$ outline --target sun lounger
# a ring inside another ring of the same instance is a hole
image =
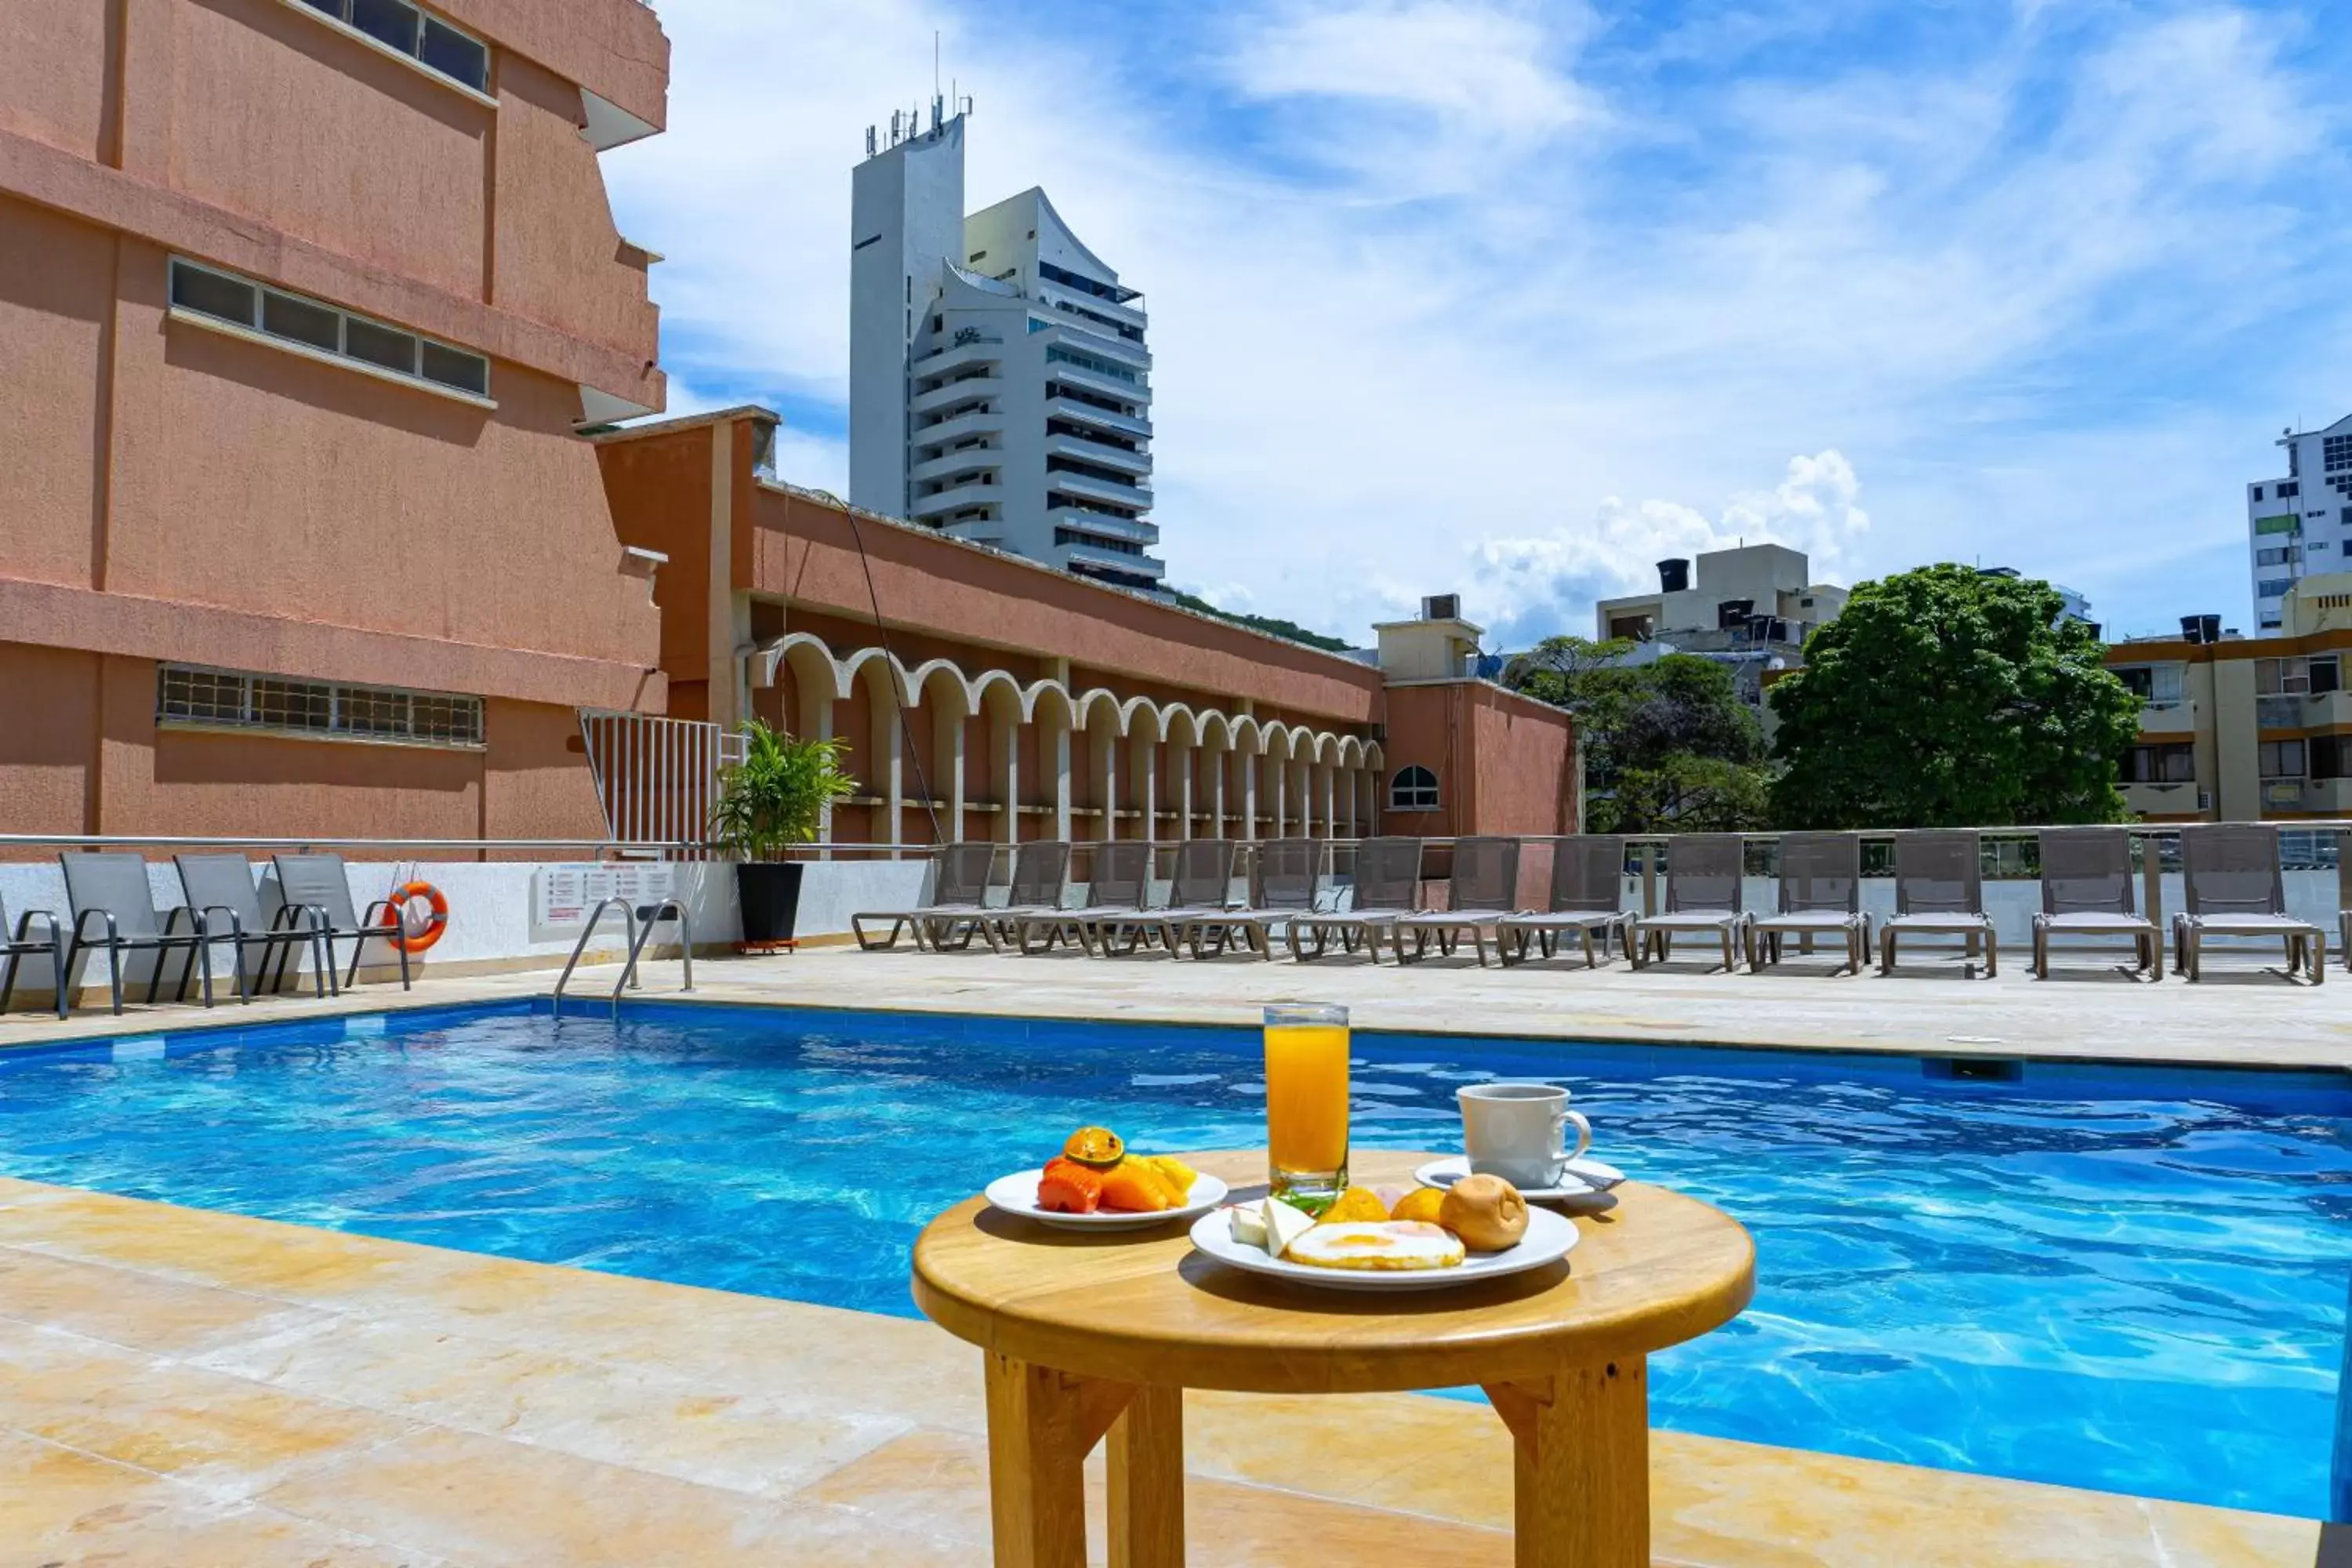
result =
[[[1444,954],[1451,956],[1463,935],[1469,935],[1482,968],[1486,963],[1486,931],[1521,911],[1516,898],[1520,842],[1517,837],[1477,836],[1458,839],[1454,846],[1447,910],[1402,915],[1392,924],[1391,936],[1399,963],[1423,959],[1433,939]],[[1413,945],[1410,960],[1406,955],[1405,942],[1409,936]]]
[[[1543,912],[1517,914],[1496,923],[1497,943],[1506,963],[1525,962],[1531,940],[1545,959],[1554,956],[1561,938],[1573,936],[1580,942],[1587,968],[1595,966],[1593,937],[1598,931],[1604,952],[1622,945],[1630,959],[1629,915],[1623,907],[1624,837],[1615,835],[1582,835],[1555,841],[1548,910]]]
[[[1668,839],[1664,910],[1636,918],[1632,924],[1634,966],[1670,959],[1673,941],[1678,935],[1713,935],[1720,941],[1724,972],[1736,973],[1739,952],[1745,948],[1748,916],[1744,909],[1743,880],[1745,848],[1741,836],[1735,833],[1676,834]]]
[[[909,933],[918,950],[928,944],[940,951],[968,948],[976,934],[995,944],[994,934],[987,923],[986,892],[998,846],[985,841],[961,841],[940,846],[935,854],[933,885],[929,902],[910,910],[861,912],[851,916],[853,934],[863,951],[882,951],[895,947],[902,930]],[[866,922],[877,923],[890,921],[887,932],[877,936],[864,930]]]
[[[991,948],[1000,951],[1004,941],[1019,942],[1023,921],[1060,913],[1063,910],[1071,850],[1068,840],[1034,840],[1018,845],[1013,855],[1011,893],[1007,905],[991,910],[981,917],[989,929]]]
[[[1880,973],[1891,973],[1898,962],[1898,940],[1906,935],[1933,934],[1963,936],[1971,958],[1979,940],[1985,945],[1987,978],[1997,976],[1998,940],[1991,918],[1983,909],[1979,837],[1973,829],[1932,829],[1900,833],[1894,839],[1897,914],[1885,922],[1880,931]]]
[[[1178,845],[1169,901],[1165,907],[1148,911],[1144,923],[1148,931],[1158,936],[1171,956],[1202,922],[1218,921],[1230,912],[1236,849],[1234,839],[1190,839]]]
[[[4,900],[0,902],[0,1015],[5,1014],[16,985],[19,964],[26,957],[47,956],[51,960],[55,988],[55,1010],[61,1020],[68,1016],[70,997],[68,977],[67,946],[64,930],[54,912],[45,910],[26,910],[11,927]],[[32,931],[37,922],[44,934],[36,939]]]
[[[323,940],[312,931],[301,931],[299,911],[284,906],[274,921],[264,917],[251,862],[242,853],[179,854],[173,858],[187,907],[201,918],[210,942],[231,944],[239,1002],[247,1004],[281,949],[293,945],[309,945],[314,959],[314,990],[320,998],[327,994],[327,973],[331,966]],[[261,950],[258,963],[248,967],[246,954],[253,947]]]
[[[2284,942],[2289,977],[2302,967],[2314,986],[2324,983],[2326,938],[2322,928],[2287,913],[2278,834],[2273,826],[2248,824],[2214,824],[2182,826],[2180,839],[2186,910],[2174,916],[2175,964],[2191,983],[2201,979],[2201,942],[2210,936],[2273,938]]]
[[[145,1001],[156,1001],[170,952],[182,954],[174,1000],[184,1000],[192,971],[201,971],[203,1005],[210,1008],[214,999],[209,952],[201,915],[183,905],[163,912],[155,909],[143,859],[135,853],[70,851],[60,854],[74,924],[68,957],[68,971],[85,949],[102,948],[107,952],[112,1009],[118,1016],[122,1011],[122,955],[132,952],[150,952],[155,956]]]
[[[1067,941],[1092,954],[1108,955],[1112,943],[1124,931],[1129,953],[1143,938],[1138,916],[1142,912],[1150,885],[1154,847],[1138,839],[1098,842],[1091,847],[1087,904],[1021,920],[1017,932],[1023,953],[1045,952],[1056,941]]]
[[[363,916],[354,910],[344,858],[337,853],[278,854],[272,858],[282,908],[297,911],[289,921],[320,936],[328,958],[327,971],[331,994],[354,982],[369,939],[386,940],[401,933],[400,917],[389,899],[370,901]],[[352,961],[347,973],[336,973],[335,942],[352,942]],[[406,948],[394,946],[404,990],[412,988],[412,973]],[[277,977],[267,989],[278,989],[291,949],[279,952]]]
[[[1860,840],[1855,835],[1829,832],[1790,832],[1780,838],[1777,912],[1753,920],[1749,928],[1748,959],[1750,971],[1758,969],[1759,957],[1774,965],[1780,962],[1786,938],[1834,935],[1844,944],[1850,973],[1858,975],[1868,959],[1870,942],[1869,921],[1860,906]]]
[[[1286,838],[1261,842],[1252,856],[1252,884],[1250,902],[1245,908],[1225,910],[1187,922],[1188,941],[1195,958],[1221,953],[1233,942],[1271,962],[1275,931],[1300,915],[1314,912],[1316,891],[1325,848],[1324,841],[1307,838]]]
[[[2137,968],[2158,981],[2163,977],[2162,936],[2157,926],[2136,911],[2128,835],[2123,828],[2093,826],[2046,830],[2038,837],[2042,908],[2033,918],[2033,971],[2038,978],[2049,978],[2050,940],[2053,935],[2131,940]]]
[[[1286,927],[1286,941],[1295,960],[1305,961],[1324,956],[1334,936],[1348,954],[1362,946],[1376,963],[1383,933],[1393,942],[1398,920],[1417,908],[1423,841],[1417,837],[1376,837],[1361,841],[1357,849],[1350,907],[1346,911],[1311,912],[1294,917]]]

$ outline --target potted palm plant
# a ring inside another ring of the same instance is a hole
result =
[[[839,765],[849,749],[842,740],[798,740],[755,719],[742,725],[745,758],[723,769],[711,826],[713,840],[735,858],[744,942],[756,946],[793,941],[803,867],[781,858],[789,846],[814,840],[826,805],[855,794],[858,784]]]

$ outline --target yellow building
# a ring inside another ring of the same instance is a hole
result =
[[[2221,637],[2215,617],[2186,618],[2181,636],[2131,639],[2110,647],[2105,662],[2144,699],[2139,742],[2125,762],[2122,788],[2131,808],[2150,821],[2288,820],[2352,816],[2352,691],[2347,691],[2347,663],[2352,663],[2352,573],[2305,576],[2287,593],[2278,634],[2256,638]]]

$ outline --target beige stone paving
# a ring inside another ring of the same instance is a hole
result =
[[[2352,976],[2313,989],[2257,968],[2251,955],[2194,986],[2174,976],[2152,984],[2082,954],[2042,983],[2013,955],[1997,978],[1964,977],[1957,964],[1927,959],[1891,976],[1832,974],[1830,959],[1791,960],[1782,971],[1724,975],[1694,960],[1637,972],[1621,961],[1589,972],[1568,961],[1485,970],[1466,957],[1398,967],[1336,957],[1307,964],[1232,957],[1200,963],[1157,955],[1102,961],[1062,951],[1041,956],[860,951],[830,945],[780,957],[698,959],[698,1001],[1030,1016],[1254,1025],[1263,1003],[1307,998],[1349,1004],[1359,1027],[1550,1038],[2208,1063],[2221,1065],[2352,1068]],[[273,996],[247,1006],[131,1005],[122,1021],[89,1009],[66,1021],[20,1011],[0,1022],[0,1048],[167,1028],[234,1027],[335,1013],[547,994],[552,971],[422,981],[412,993],[378,984],[335,1000]],[[640,998],[677,997],[681,968],[675,961],[646,964]],[[609,996],[618,968],[607,966],[578,973],[572,994],[593,1005]]]
[[[977,1353],[924,1323],[390,1242],[0,1179],[0,1566],[96,1563],[247,1568],[331,1564],[950,1564],[986,1561],[985,1454]],[[1654,1448],[1656,1563],[1691,1568],[2314,1568],[2317,1525],[1659,1432]],[[1276,1398],[1197,1393],[1187,1398],[1188,1509],[1194,1564],[1507,1564],[1509,1440],[1482,1406],[1413,1395]]]

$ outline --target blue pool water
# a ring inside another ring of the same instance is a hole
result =
[[[1756,1233],[1761,1272],[1754,1307],[1727,1329],[1655,1360],[1654,1419],[1685,1431],[2307,1516],[2324,1513],[2352,1221],[2352,1096],[2340,1077],[2030,1066],[2020,1083],[1948,1082],[1916,1059],[1359,1036],[1354,1128],[1361,1145],[1454,1147],[1453,1088],[1473,1078],[1538,1077],[1571,1083],[1610,1160],[1724,1206]],[[908,1248],[923,1222],[1001,1172],[1045,1157],[1076,1123],[1110,1122],[1147,1149],[1262,1142],[1263,1092],[1254,1032],[647,1005],[609,1018],[555,1018],[523,1005],[272,1026],[0,1060],[0,1172],[122,1194],[550,1262],[908,1315]]]

